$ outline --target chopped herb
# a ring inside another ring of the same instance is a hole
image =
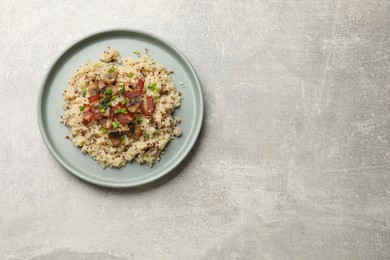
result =
[[[120,94],[123,94],[125,90],[125,89],[124,85],[122,85],[120,90],[119,91]],[[123,83],[122,82],[122,84],[123,84]]]
[[[149,134],[144,134],[144,138],[147,140],[149,140],[150,136]]]
[[[158,88],[157,90],[156,85],[158,83],[154,82],[152,84],[151,82],[148,86],[148,89],[152,90],[154,92],[158,92]]]
[[[119,122],[115,120],[115,121],[112,122],[112,124],[113,128],[117,128],[121,125],[120,124]]]
[[[108,71],[109,74],[110,72],[110,74],[114,72],[115,71],[115,67],[111,67]]]
[[[106,90],[105,88],[104,94],[108,95],[112,94],[112,89],[111,88],[107,88]]]
[[[112,95],[112,100],[114,100],[118,97],[114,95],[113,97]]]
[[[102,63],[98,63],[95,65],[99,68],[100,68],[104,65]]]
[[[99,110],[101,113],[104,113],[106,109],[104,107]]]
[[[137,123],[141,123],[142,121],[142,119],[138,117],[136,119]]]
[[[103,103],[107,103],[109,100],[107,96],[104,96],[103,101],[102,99]]]
[[[120,87],[124,87],[124,83],[120,82],[122,83],[119,83],[119,85]]]
[[[107,134],[108,132],[108,130],[106,128],[102,127],[101,130],[103,133]]]
[[[112,106],[112,102],[108,102],[107,104],[108,106]]]
[[[134,74],[130,72],[129,74],[128,72],[128,77],[131,78],[135,75]]]
[[[160,135],[161,134],[161,130],[159,129],[157,129],[156,132],[157,135]]]
[[[82,93],[85,97],[87,90],[87,89],[88,88],[84,87],[82,89]]]
[[[79,110],[82,111],[84,110],[84,106],[79,106]]]
[[[127,114],[127,110],[124,108],[120,109],[115,109],[114,114],[119,114],[120,113]]]
[[[122,100],[121,103],[123,105],[127,104],[126,103],[126,100]]]

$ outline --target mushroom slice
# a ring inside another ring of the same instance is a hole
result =
[[[134,113],[138,110],[139,106],[140,108],[141,100],[139,96],[137,96],[135,97],[131,99],[130,98],[130,102],[126,103],[127,107],[127,110],[132,113]]]
[[[100,125],[105,128],[107,129],[111,129],[112,127],[112,119],[108,117],[103,117],[100,121]]]
[[[114,84],[116,81],[118,74],[118,72],[111,72],[113,73],[109,73],[105,74],[104,79],[103,79],[106,83],[110,84]]]
[[[98,80],[98,86],[99,84],[100,88],[103,88],[107,85],[105,81],[103,80]]]
[[[88,92],[90,96],[93,96],[99,94],[100,90],[99,86],[95,83],[93,83],[89,85],[88,88]]]
[[[127,131],[128,137],[134,139],[134,140],[138,140],[140,138],[142,134],[142,130],[138,123],[136,121],[132,121],[128,123],[128,126],[129,130]]]
[[[110,87],[112,90],[112,95],[118,95],[119,91],[118,87],[115,86],[117,85],[110,85]]]
[[[110,139],[114,146],[116,146],[120,145],[121,141],[121,132],[117,131],[113,132],[110,132],[108,135]]]
[[[110,117],[110,107],[107,107],[102,114],[102,115],[106,117]]]

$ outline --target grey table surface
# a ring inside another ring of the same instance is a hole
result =
[[[390,259],[390,254],[390,7],[390,1],[323,0],[277,1],[123,1],[27,1],[0,1],[0,96],[0,148],[0,259]],[[38,92],[45,73],[56,56],[69,44],[84,35],[98,30],[116,26],[137,28],[158,34],[177,46],[190,60],[198,73],[203,87],[206,112],[202,133],[192,153],[179,168],[165,179],[139,189],[117,190],[101,188],[83,182],[66,171],[54,158],[46,147],[38,129],[36,107]]]

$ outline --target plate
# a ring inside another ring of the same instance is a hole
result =
[[[56,159],[68,170],[79,178],[94,184],[107,187],[121,188],[139,186],[153,181],[167,174],[180,164],[189,153],[196,141],[200,132],[203,120],[204,110],[203,96],[201,86],[195,71],[186,57],[175,47],[163,38],[148,32],[132,29],[111,29],[93,33],[80,39],[68,47],[58,56],[50,67],[44,78],[38,98],[38,123],[43,138],[47,146]],[[67,86],[68,79],[77,68],[89,60],[97,60],[101,54],[109,46],[118,50],[122,57],[131,56],[136,57],[133,51],[138,50],[142,52],[146,48],[152,58],[158,63],[163,64],[165,68],[173,70],[172,78],[178,91],[182,92],[183,101],[180,107],[175,110],[175,115],[183,119],[179,125],[183,133],[181,137],[171,140],[167,146],[165,153],[161,155],[161,160],[151,167],[132,162],[121,168],[101,168],[100,164],[89,156],[82,154],[81,149],[76,147],[69,139],[63,138],[69,134],[69,128],[59,122],[59,118],[65,112],[62,106],[63,100],[63,92]]]

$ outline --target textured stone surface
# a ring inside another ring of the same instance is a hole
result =
[[[390,2],[377,0],[227,1],[123,1],[90,1],[80,6],[78,1],[0,1],[0,112],[0,166],[0,259],[303,259],[390,259],[390,114]],[[81,36],[96,30],[114,26],[133,27],[153,32],[167,39],[183,51],[193,64],[203,84],[206,112],[203,131],[194,151],[184,164],[168,178],[145,188],[133,190],[113,190],[96,187],[83,182],[64,170],[48,151],[39,133],[36,117],[37,94],[46,69],[63,48]]]

